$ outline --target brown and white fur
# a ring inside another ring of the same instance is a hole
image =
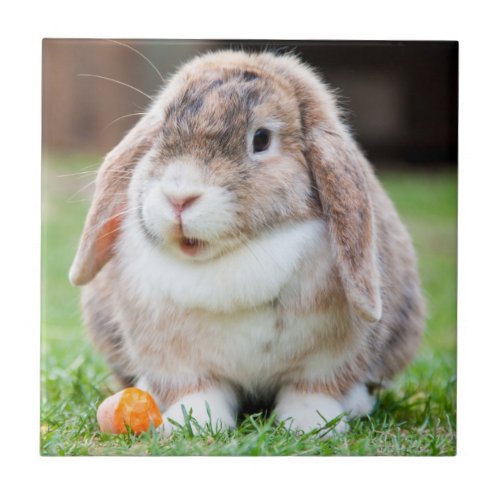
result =
[[[367,388],[390,380],[415,354],[423,327],[424,311],[412,243],[386,194],[341,119],[335,97],[308,66],[293,57],[226,51],[199,56],[181,68],[154,102],[150,110],[106,158],[97,176],[96,189],[69,279],[76,285],[83,285],[83,307],[87,328],[123,385],[136,384],[151,391],[165,412],[165,433],[173,430],[167,418],[183,422],[182,405],[203,425],[209,419],[206,404],[210,407],[212,422],[232,428],[245,401],[271,402],[279,419],[287,421],[293,429],[311,430],[345,413],[352,417],[369,414],[375,401]],[[263,152],[255,149],[253,136],[259,128],[269,131],[270,142]],[[340,420],[337,432],[348,426]]]

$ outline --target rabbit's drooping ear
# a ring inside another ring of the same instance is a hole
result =
[[[365,320],[374,322],[381,318],[382,310],[380,288],[380,279],[377,263],[374,228],[374,218],[367,180],[367,162],[350,136],[340,123],[331,126],[327,123],[316,125],[310,122],[311,126],[307,133],[306,157],[319,192],[320,203],[327,218],[331,237],[336,252],[340,275],[348,300]]]
[[[152,139],[159,126],[158,120],[154,114],[147,114],[138,123],[112,151],[108,154],[99,170],[96,180],[96,186],[91,206],[88,213],[77,252],[70,270],[69,279],[73,285],[83,285],[91,281],[112,256],[114,252],[114,244],[120,229],[120,225],[123,215],[127,208],[127,190],[134,167],[140,159],[150,148]]]
[[[279,72],[292,86],[299,105],[299,110],[304,140],[304,154],[315,182],[323,212],[327,219],[330,235],[335,252],[341,281],[349,302],[364,319],[373,322],[380,320],[382,311],[379,268],[378,270],[374,214],[370,193],[371,168],[344,124],[341,120],[335,98],[312,70],[292,56],[280,59],[276,62]]]

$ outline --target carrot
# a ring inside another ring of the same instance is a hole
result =
[[[100,405],[97,411],[97,420],[99,424],[101,432],[117,434],[123,434],[127,433],[127,426],[134,434],[139,434],[148,430],[152,424],[156,429],[162,422],[161,412],[150,394],[137,388],[127,388],[105,399]]]

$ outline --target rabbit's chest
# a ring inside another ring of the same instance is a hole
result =
[[[326,314],[283,314],[271,304],[251,311],[241,312],[237,314],[215,314],[197,311],[179,321],[172,322],[171,327],[158,332],[147,339],[142,339],[142,353],[141,364],[157,371],[164,371],[166,376],[222,376],[250,390],[268,385],[290,371],[300,368],[302,362],[309,352],[316,349],[329,326],[330,321]]]

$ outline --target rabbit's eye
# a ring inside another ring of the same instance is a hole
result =
[[[268,129],[262,128],[258,128],[255,133],[253,140],[253,152],[258,153],[267,150],[270,144],[271,133]]]

